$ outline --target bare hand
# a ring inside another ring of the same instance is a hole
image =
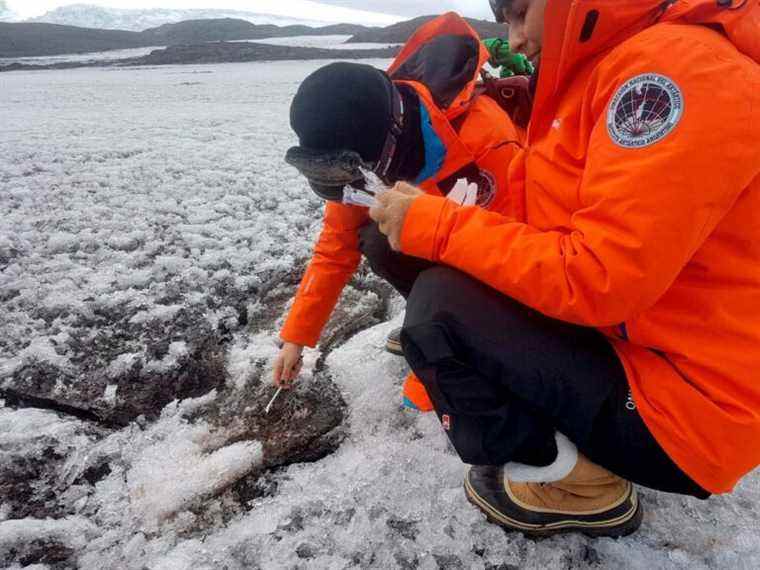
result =
[[[408,210],[415,199],[424,193],[420,190],[404,182],[400,182],[392,189],[382,194],[377,198],[378,204],[370,209],[370,216],[378,225],[380,231],[387,236],[392,250],[401,251],[401,233]]]
[[[274,384],[279,388],[287,389],[291,389],[301,370],[303,363],[303,359],[302,354],[305,347],[293,343],[285,342],[274,362],[273,377]]]

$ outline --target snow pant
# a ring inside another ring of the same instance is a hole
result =
[[[566,434],[590,460],[637,484],[663,491],[706,498],[710,495],[681,471],[660,447],[639,415],[629,389],[625,371],[609,341],[598,330],[550,319],[454,269],[438,266],[418,274],[407,302],[406,317],[401,337],[404,353],[412,369],[423,382],[453,446],[466,464],[500,465],[513,461],[536,466],[550,465],[556,458],[555,430]]]
[[[408,299],[402,342],[408,363],[423,382],[453,446],[465,463],[499,465],[512,461],[538,466],[549,465],[556,457],[555,431],[562,431],[592,461],[633,482],[662,491],[707,498],[709,494],[682,472],[659,446],[637,411],[623,367],[608,340],[597,330],[550,319],[459,272],[394,252],[373,222],[360,230],[360,247],[374,271]]]

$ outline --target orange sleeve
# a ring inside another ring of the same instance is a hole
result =
[[[403,252],[460,269],[500,291],[552,317],[589,326],[613,326],[652,306],[670,287],[682,269],[760,169],[757,131],[758,117],[752,101],[741,98],[746,91],[717,87],[716,77],[726,86],[744,79],[741,68],[702,52],[690,58],[645,58],[646,54],[632,55],[633,64],[619,65],[598,80],[605,98],[594,102],[597,118],[588,146],[585,170],[577,190],[582,206],[572,214],[569,226],[546,231],[474,207],[464,208],[439,198],[424,195],[413,202],[405,221],[401,238]],[[659,73],[670,77],[683,92],[684,114],[673,131],[647,148],[626,148],[613,143],[607,129],[607,103],[624,82],[642,73]],[[552,193],[568,189],[534,188],[552,200]]]
[[[368,214],[366,209],[328,202],[325,208],[324,224],[312,258],[303,277],[292,307],[280,335],[284,341],[312,347],[316,346],[322,331],[336,305],[341,292],[359,265],[361,257],[358,242],[358,230],[368,221]]]

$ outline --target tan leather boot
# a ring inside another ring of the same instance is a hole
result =
[[[615,475],[579,454],[577,464],[570,474],[560,481],[549,483],[515,483],[504,478],[502,467],[473,466],[465,478],[465,489],[468,499],[485,513],[489,520],[510,530],[523,532],[528,536],[542,537],[565,532],[580,532],[593,536],[619,537],[632,533],[640,527],[643,512],[635,489],[631,483]]]

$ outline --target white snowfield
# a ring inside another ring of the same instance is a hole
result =
[[[760,569],[760,475],[749,475],[732,495],[701,501],[642,490],[647,515],[640,533],[618,540],[566,536],[538,542],[500,531],[465,500],[461,485],[464,471],[433,414],[423,415],[401,408],[400,384],[406,372],[404,361],[383,351],[386,334],[401,321],[397,302],[394,320],[361,332],[329,355],[326,365],[348,404],[347,437],[337,452],[315,463],[294,465],[268,477],[275,491],[253,499],[242,509],[218,493],[262,460],[257,442],[226,444],[225,434],[196,417],[218,394],[168,405],[154,424],[135,423],[102,438],[88,437],[79,420],[40,410],[14,410],[0,402],[0,466],[12,449],[28,450],[30,456],[54,439],[66,457],[59,482],[73,482],[96,457],[109,457],[110,473],[93,485],[71,485],[62,499],[71,514],[63,518],[10,520],[0,494],[0,567],[22,568],[12,560],[14,544],[50,540],[73,551],[77,567],[166,570],[333,568],[519,568]],[[0,384],[27,359],[45,359],[66,367],[68,357],[55,349],[66,340],[71,320],[97,303],[104,307],[126,304],[141,308],[136,319],[172,319],[178,308],[161,300],[176,283],[192,284],[198,295],[221,282],[242,288],[278,271],[287,271],[306,257],[320,224],[320,204],[282,157],[294,140],[288,125],[288,105],[301,79],[325,62],[276,63],[0,74],[0,365]],[[242,389],[247,368],[257,359],[273,356],[275,330],[247,338],[240,333],[228,351],[228,385]],[[104,373],[117,374],[141,349],[129,345]],[[308,382],[318,353],[310,352],[302,382]],[[107,388],[105,400],[120,398],[114,387]],[[185,348],[178,343],[169,354],[180,355]]]

